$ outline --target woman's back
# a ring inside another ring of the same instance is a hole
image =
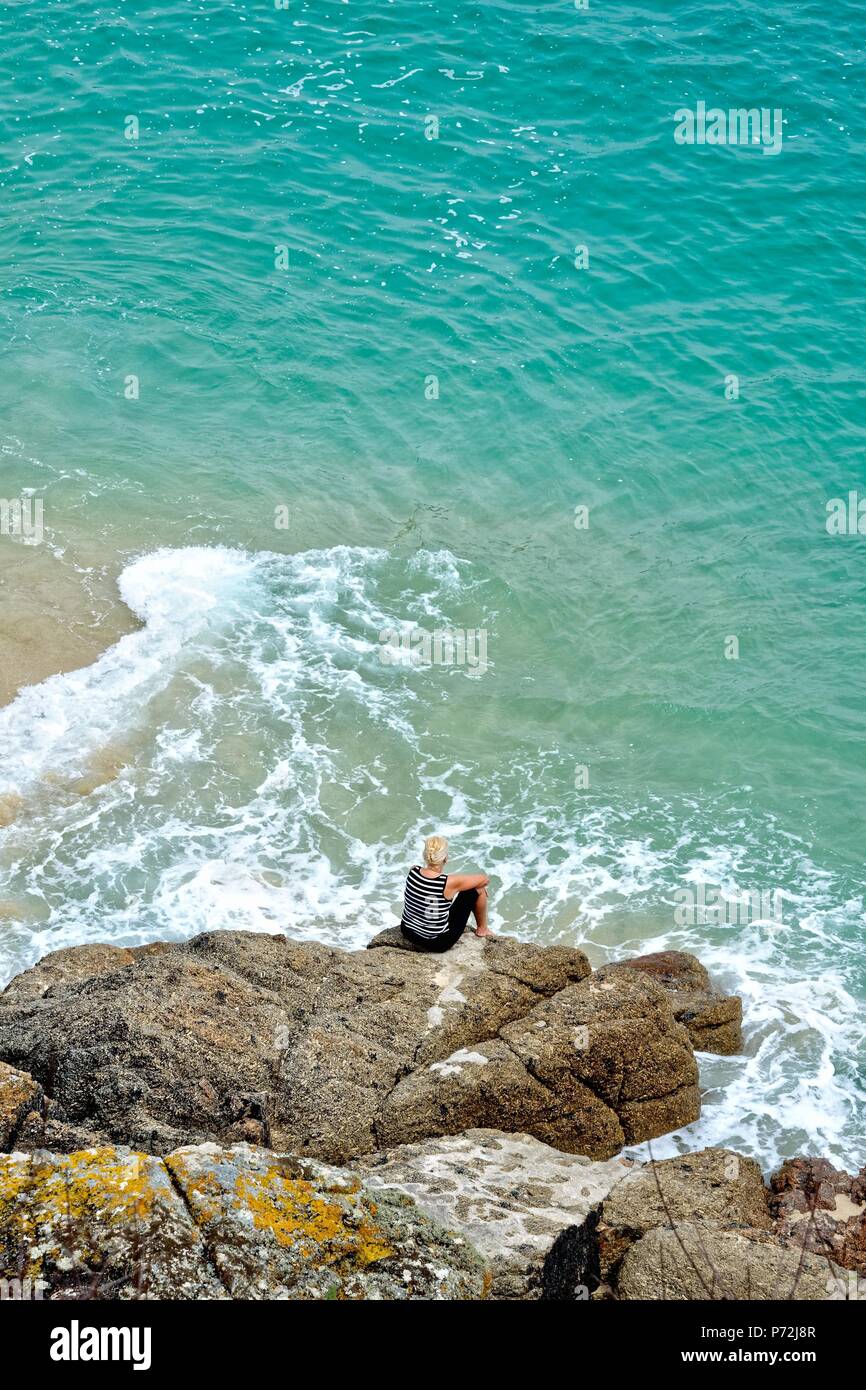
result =
[[[448,875],[440,873],[433,877],[423,874],[419,866],[413,866],[407,876],[404,894],[403,924],[422,937],[432,938],[447,930],[449,922],[450,901],[443,896]]]
[[[476,935],[484,937],[492,935],[487,926],[487,875],[445,874],[445,866],[448,856],[448,845],[443,836],[432,835],[424,843],[424,868],[413,866],[407,875],[401,928],[404,937],[422,950],[438,952],[450,949],[462,935],[471,913],[476,919]]]

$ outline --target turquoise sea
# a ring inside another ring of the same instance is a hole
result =
[[[866,492],[863,360],[866,247],[866,14],[855,3],[546,3],[221,3],[46,3],[4,5],[0,246],[0,496],[44,503],[44,537],[0,537],[0,818],[0,985],[51,948],[88,941],[137,942],[237,926],[357,946],[388,922],[422,835],[441,829],[452,838],[451,864],[491,871],[495,927],[531,940],[583,944],[594,962],[669,946],[694,951],[746,1004],[747,1054],[702,1060],[704,1118],[653,1151],[726,1143],[763,1160],[815,1151],[853,1168],[866,1161],[864,826],[866,819],[866,534],[828,534],[827,502]],[[697,106],[780,110],[783,146],[677,144],[674,114]],[[485,635],[483,664],[385,664],[381,633],[448,628]],[[728,896],[776,893],[780,917],[681,923],[677,893],[701,888]]]

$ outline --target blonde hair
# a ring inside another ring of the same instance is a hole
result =
[[[427,838],[424,843],[423,854],[424,862],[427,867],[439,867],[445,863],[448,850],[448,842],[443,836],[433,835]]]

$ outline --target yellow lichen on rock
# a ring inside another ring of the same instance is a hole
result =
[[[69,1154],[60,1164],[54,1156],[14,1154],[0,1157],[0,1226],[8,1254],[10,1246],[17,1246],[17,1263],[26,1258],[28,1275],[40,1273],[46,1260],[65,1259],[85,1263],[100,1262],[100,1245],[108,1226],[126,1230],[149,1220],[155,1195],[146,1170],[147,1157],[136,1153],[121,1154],[111,1146]]]
[[[363,1206],[347,1193],[343,1202],[329,1201],[319,1195],[311,1182],[300,1178],[289,1178],[276,1167],[261,1173],[239,1173],[236,1183],[237,1200],[249,1210],[257,1229],[269,1231],[277,1242],[285,1247],[297,1245],[305,1258],[315,1258],[326,1265],[347,1259],[367,1266],[394,1253],[381,1231],[365,1213]],[[347,1215],[351,1216],[354,1224],[347,1224]]]
[[[20,1200],[29,1188],[28,1176],[22,1171],[24,1163],[14,1166],[11,1160],[4,1156],[0,1161],[0,1230],[3,1234],[3,1243],[0,1247],[0,1263],[5,1267],[7,1262],[2,1253],[4,1246],[11,1248],[15,1243],[26,1248],[34,1232],[31,1210]]]
[[[107,1145],[63,1155],[43,1151],[0,1155],[0,1278],[41,1279],[50,1297],[95,1298],[224,1298],[226,1293],[207,1261],[198,1232],[161,1159],[124,1148]]]
[[[0,1278],[41,1279],[49,1298],[297,1298],[306,1299],[479,1298],[486,1290],[484,1263],[465,1241],[436,1226],[403,1194],[377,1194],[374,1200],[355,1175],[244,1144],[229,1150],[206,1144],[183,1148],[164,1159],[108,1145],[66,1155],[40,1151],[0,1155]]]
[[[164,1160],[178,1192],[182,1194],[210,1257],[230,1297],[259,1299],[478,1298],[484,1291],[484,1264],[466,1242],[435,1226],[405,1194],[371,1194],[356,1173],[243,1143],[228,1149],[207,1143],[178,1149]]]
[[[185,1193],[185,1197],[193,1212],[197,1224],[204,1226],[217,1219],[222,1210],[223,1200],[223,1190],[215,1174],[207,1171],[195,1174],[189,1171],[177,1153],[166,1157],[164,1161],[168,1171]]]

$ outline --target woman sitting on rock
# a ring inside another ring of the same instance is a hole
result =
[[[422,949],[434,952],[445,952],[462,936],[472,913],[476,920],[475,934],[480,937],[491,937],[487,922],[489,878],[483,874],[445,874],[444,869],[448,856],[448,840],[434,834],[426,839],[423,850],[424,866],[412,866],[406,880],[401,928],[404,937]]]

